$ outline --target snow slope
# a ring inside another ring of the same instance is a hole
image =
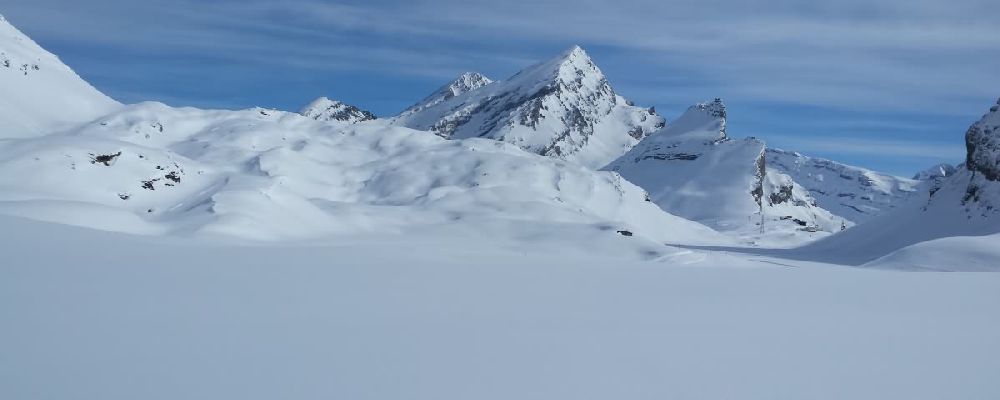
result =
[[[613,236],[618,229],[634,233],[634,240],[681,243],[720,241],[718,234],[703,226],[665,213],[645,200],[645,192],[610,172],[596,172],[572,163],[528,153],[512,145],[486,139],[446,140],[425,132],[387,125],[382,120],[358,125],[339,121],[321,122],[293,113],[261,109],[231,111],[173,108],[157,103],[133,104],[70,132],[38,138],[0,142],[0,212],[104,229],[147,234],[223,235],[268,240],[297,239],[368,232],[391,232],[438,224],[472,224],[489,219],[511,223],[533,221],[567,224]]]
[[[303,108],[299,113],[304,116],[321,121],[336,121],[354,123],[377,119],[376,115],[368,111],[360,109],[355,106],[351,105],[324,97],[320,97]]]
[[[996,238],[1000,231],[1000,182],[991,179],[991,167],[1000,164],[1000,154],[990,148],[1000,136],[1000,129],[996,129],[999,118],[996,106],[968,130],[967,140],[971,164],[967,163],[952,175],[934,182],[920,195],[924,197],[845,232],[802,248],[799,252],[815,259],[850,264],[868,263],[889,254],[885,259],[898,266],[902,260],[914,260],[924,257],[921,268],[926,268],[931,259],[949,261],[943,265],[939,264],[933,268],[954,270],[981,269],[982,265],[968,267],[967,257],[996,251]],[[957,237],[904,249],[914,244],[952,236]],[[1000,270],[1000,262],[995,259],[991,262],[993,270]],[[965,236],[985,236],[984,240],[959,238]],[[987,246],[980,250],[969,250],[979,245]],[[963,246],[956,242],[971,241]],[[889,253],[902,251],[894,255]]]
[[[485,78],[474,80],[477,84],[462,87],[479,87],[460,93],[444,88],[427,99],[396,117],[393,123],[421,130],[430,130],[445,138],[485,137],[513,144],[531,152],[572,161],[591,168],[600,168],[630,149],[639,140],[665,123],[653,110],[633,106],[614,91],[601,71],[581,48],[576,46],[553,59],[524,69],[507,80],[485,84]],[[446,98],[448,93],[456,93],[454,97]]]
[[[0,139],[38,136],[98,117],[115,109],[120,105],[84,81],[54,55],[43,49],[9,23],[4,17],[0,15],[0,101]]]
[[[797,244],[841,229],[842,220],[816,205],[810,194],[788,176],[765,167],[765,143],[754,138],[732,139],[726,135],[726,108],[720,99],[690,107],[686,113],[663,129],[651,135],[604,169],[620,173],[623,177],[648,191],[652,201],[668,212],[703,223],[717,230],[733,233],[761,244],[776,245]],[[763,235],[760,225],[763,218]]]
[[[840,268],[790,268],[771,264],[710,261],[697,267],[678,267],[663,263],[631,262],[584,253],[566,252],[507,249],[507,240],[430,234],[377,237],[349,237],[322,245],[242,246],[174,238],[140,237],[0,217],[0,322],[0,398],[9,399],[401,399],[909,399],[990,399],[1000,397],[1000,319],[995,317],[1000,298],[1000,274],[913,274]]]
[[[877,172],[824,159],[807,157],[798,153],[768,148],[766,152],[766,164],[769,169],[789,176],[798,184],[807,190],[818,206],[842,218],[855,223],[863,222],[910,201],[919,191],[918,187],[924,180],[930,180],[935,176],[934,171],[928,170],[918,178],[908,179]],[[937,174],[947,174],[946,166],[937,166]]]

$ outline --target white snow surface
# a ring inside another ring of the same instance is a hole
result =
[[[763,167],[765,144],[755,138],[733,139],[726,135],[726,109],[720,99],[691,106],[681,117],[643,140],[630,151],[604,169],[619,172],[623,177],[648,191],[652,201],[670,213],[703,223],[717,230],[734,234],[756,245],[779,246],[795,245],[841,230],[842,219],[817,206],[810,194],[788,176]],[[764,229],[761,234],[762,206]]]
[[[0,141],[0,212],[105,229],[144,234],[210,234],[269,240],[284,240],[373,231],[391,232],[423,225],[472,223],[490,218],[516,225],[517,221],[544,221],[556,224],[575,224],[613,236],[618,229],[633,232],[636,240],[692,244],[718,241],[720,235],[701,225],[666,213],[644,199],[645,192],[613,173],[597,172],[562,160],[530,154],[510,144],[485,139],[445,140],[427,132],[387,125],[382,120],[361,124],[316,121],[294,113],[269,110],[219,111],[169,107],[155,102],[131,105],[72,131],[38,138]]]
[[[1000,318],[1000,274],[906,273],[801,265],[797,268],[706,252],[706,261],[684,267],[672,262],[626,262],[589,253],[554,251],[548,236],[512,240],[445,230],[416,235],[355,236],[321,244],[247,245],[120,234],[0,217],[0,322],[0,398],[11,399],[410,399],[887,399],[990,399],[1000,397]],[[630,238],[606,236],[628,244]]]
[[[117,108],[120,104],[100,92],[82,79],[54,55],[43,49],[12,25],[0,14],[0,89],[3,93],[0,97],[0,139],[38,136],[96,118]]]
[[[575,46],[554,59],[526,68],[505,81],[493,82],[441,101],[435,95],[395,118],[395,124],[422,130],[430,130],[445,138],[483,137],[514,144],[530,152],[572,161],[591,168],[600,168],[627,151],[641,139],[664,123],[663,119],[648,109],[633,106],[614,91],[601,71],[581,47]]]

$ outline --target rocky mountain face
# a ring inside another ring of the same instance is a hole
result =
[[[376,115],[368,111],[360,109],[358,107],[324,97],[320,97],[312,102],[302,109],[299,113],[304,116],[320,121],[335,121],[349,123],[354,123],[378,119]]]
[[[990,181],[1000,181],[1000,110],[1000,99],[996,105],[992,106],[989,112],[979,121],[971,126],[966,133],[966,141],[967,151],[966,168],[973,172],[977,172]]]
[[[530,152],[568,160],[593,168],[600,168],[621,155],[650,133],[664,125],[664,120],[651,109],[636,107],[615,92],[604,75],[582,48],[574,47],[554,59],[526,68],[505,81],[489,83],[482,79],[470,79],[473,84],[461,87],[480,87],[446,98],[449,90],[440,91],[445,95],[431,97],[395,118],[396,124],[422,130],[430,130],[445,138],[485,137],[513,144]]]
[[[732,139],[726,133],[726,107],[720,99],[691,106],[682,116],[665,128],[650,135],[627,153],[606,167],[648,191],[650,200],[668,212],[703,223],[718,230],[746,237],[757,237],[761,234],[776,233],[780,236],[806,238],[818,233],[839,231],[845,222],[820,207],[808,191],[787,175],[769,167],[765,143],[754,138]]]
[[[966,136],[967,156],[965,166],[968,174],[956,174],[950,181],[964,181],[967,175],[968,182],[961,203],[969,213],[978,213],[981,218],[996,218],[1000,205],[1000,99],[997,104],[991,107],[989,112],[967,130]],[[931,203],[935,201],[936,191],[931,193]]]
[[[767,168],[789,176],[809,193],[819,206],[849,221],[860,223],[897,207],[912,199],[918,191],[921,180],[898,177],[836,162],[827,159],[807,157],[798,153],[769,148],[766,152]],[[943,167],[939,167],[939,173],[948,173]],[[930,179],[932,172],[928,171],[926,179]]]
[[[406,115],[415,113],[436,105],[460,95],[481,88],[494,82],[493,80],[477,72],[465,72],[453,81],[443,86],[430,95],[403,111],[400,115]]]
[[[37,136],[94,119],[117,108],[121,105],[100,92],[82,79],[54,55],[45,50],[9,23],[4,17],[0,15],[0,139]]]

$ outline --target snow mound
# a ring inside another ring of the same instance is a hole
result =
[[[120,105],[87,83],[55,56],[42,48],[0,16],[0,94],[0,139],[38,136],[90,120],[113,110]]]
[[[614,91],[602,72],[581,47],[575,46],[556,58],[524,69],[505,81],[494,82],[441,101],[427,101],[395,118],[395,124],[422,130],[430,130],[445,138],[485,137],[513,144],[532,153],[568,160],[593,168],[600,168],[630,149],[635,143],[665,123],[653,110],[633,106]],[[432,94],[431,99],[442,98]]]
[[[335,121],[349,123],[355,123],[377,119],[376,115],[368,111],[360,109],[358,107],[324,97],[320,97],[303,108],[299,113],[304,116],[320,121]]]

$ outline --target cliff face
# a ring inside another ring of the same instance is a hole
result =
[[[969,128],[966,134],[967,157],[966,166],[969,171],[980,174],[989,181],[1000,181],[1000,99],[996,105],[992,106],[987,114]]]

